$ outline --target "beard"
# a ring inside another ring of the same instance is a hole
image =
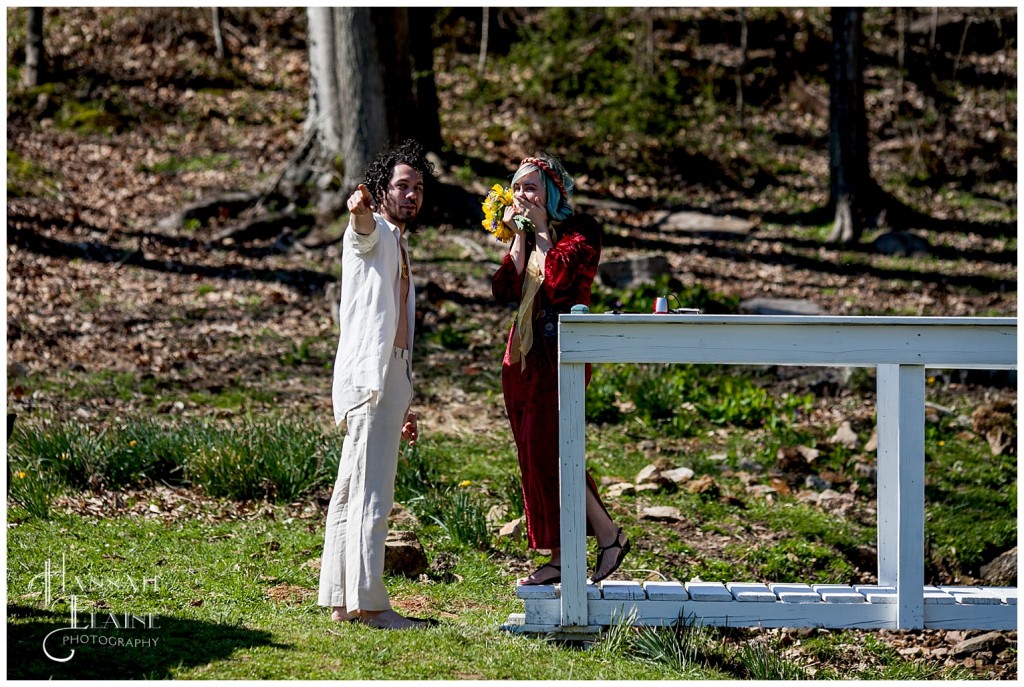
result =
[[[385,197],[382,209],[384,215],[393,221],[404,225],[414,223],[419,214],[420,208],[414,204],[399,202],[390,197]]]

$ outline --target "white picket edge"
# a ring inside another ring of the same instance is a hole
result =
[[[894,593],[882,592],[880,593],[866,593],[864,596],[868,603],[873,604],[888,604],[893,605],[898,603],[898,596]],[[851,602],[856,603],[856,600]]]
[[[771,591],[766,584],[761,583],[739,582],[728,582],[726,587],[737,601],[744,602],[777,602],[778,600],[774,592]]]
[[[1015,588],[1003,588],[968,586],[944,586],[940,589],[954,597],[957,603],[972,605],[994,605],[1007,603],[1005,599],[1009,596],[1005,590],[1012,590],[1015,598]]]
[[[779,592],[778,595],[780,602],[789,603],[822,603],[822,597],[814,592]]]
[[[684,601],[689,600],[690,596],[681,582],[675,581],[669,581],[665,582],[657,581],[649,581],[642,584],[649,600]]]
[[[825,603],[834,604],[852,604],[867,603],[867,599],[864,595],[853,592],[824,592],[820,594],[822,599]]]
[[[780,602],[789,603],[820,603],[822,600],[819,594],[814,591],[809,584],[801,583],[768,583],[768,587],[776,595]]]
[[[811,588],[819,594],[824,602],[835,604],[851,604],[866,603],[868,599],[862,594],[857,592],[850,585],[832,584],[814,584]]]
[[[607,580],[600,583],[602,598],[612,600],[639,600],[647,598],[644,589],[638,582],[632,581],[619,581]]]
[[[778,594],[782,592],[813,593],[813,590],[810,584],[804,583],[788,583],[770,582],[766,584],[774,593]]]
[[[858,585],[852,585],[852,589],[857,592],[865,595],[870,594],[875,594],[896,593],[896,587],[893,585],[866,585],[860,584]]]
[[[554,585],[517,585],[516,590],[516,596],[520,599],[550,599],[559,598],[560,594],[560,590],[558,586]]]
[[[924,603],[928,605],[945,604],[952,604],[956,603],[956,599],[950,594],[938,588],[930,588],[926,587],[924,591]]]
[[[1017,587],[991,587],[993,588],[986,588],[1001,599],[1003,603],[1015,606],[1017,603]]]
[[[686,590],[690,596],[695,601],[730,602],[735,599],[722,582],[698,582],[690,581],[685,583]]]
[[[820,594],[824,592],[839,592],[856,593],[854,589],[851,585],[843,584],[821,583],[816,583],[811,585],[812,589]]]
[[[864,596],[868,603],[879,604],[893,604],[897,603],[897,595],[895,586],[887,585],[878,586],[874,585],[853,585],[854,591]]]
[[[965,605],[1001,605],[1002,601],[999,597],[976,594],[966,593],[964,594],[955,594],[953,595],[957,603]]]

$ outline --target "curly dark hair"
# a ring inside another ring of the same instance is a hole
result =
[[[434,178],[434,166],[426,157],[425,150],[419,142],[412,139],[408,139],[397,145],[389,148],[380,153],[368,167],[366,173],[365,183],[375,203],[379,206],[382,202],[395,167],[400,164],[405,164],[420,172],[423,176],[425,184]]]

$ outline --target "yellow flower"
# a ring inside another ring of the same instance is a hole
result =
[[[135,440],[131,440],[129,443],[130,446],[134,447],[137,443],[137,441]]]
[[[27,476],[25,472],[24,471],[20,471],[16,474],[19,479],[23,479]]]
[[[472,481],[467,479],[460,482],[458,486],[461,487],[467,487],[471,485]]]
[[[68,459],[69,458],[67,453],[62,453],[60,457],[60,460],[63,461],[67,461]]]
[[[944,440],[940,440],[938,443],[939,446],[943,446],[945,445],[945,441]]]
[[[499,184],[495,184],[484,199],[482,207],[485,217],[481,225],[499,240],[505,243],[514,238],[515,233],[504,224],[503,217],[505,209],[513,203],[513,193],[511,188],[504,188]]]

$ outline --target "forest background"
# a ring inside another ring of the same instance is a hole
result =
[[[165,551],[115,564],[108,537],[151,538],[161,529],[210,543],[209,566],[243,553],[259,571],[228,582],[185,585],[166,612],[182,636],[200,630],[227,643],[224,650],[107,660],[98,649],[70,667],[74,677],[361,676],[359,659],[297,671],[269,647],[280,639],[274,617],[309,625],[320,525],[337,458],[330,426],[329,378],[337,332],[333,317],[343,216],[318,201],[344,195],[345,158],[311,158],[309,19],[302,9],[49,8],[44,14],[42,70],[28,86],[28,10],[7,9],[7,405],[18,416],[9,449],[8,642],[34,655],[9,676],[52,676],[55,664],[38,656],[38,637],[67,615],[42,606],[30,574],[74,539],[77,563],[97,575],[115,565],[183,572]],[[430,561],[423,586],[394,580],[398,606],[442,615],[494,641],[495,627],[516,605],[509,582],[535,564],[521,540],[496,534],[517,516],[514,455],[496,374],[511,312],[491,300],[488,278],[504,249],[479,226],[479,203],[490,184],[507,182],[520,158],[542,149],[558,154],[578,180],[578,206],[603,220],[607,238],[594,309],[647,310],[656,293],[717,313],[788,307],[832,314],[1002,316],[1017,314],[1016,9],[870,8],[863,12],[862,48],[868,169],[886,202],[869,209],[859,241],[832,242],[829,74],[835,48],[827,9],[457,8],[406,17],[410,37],[427,44],[436,99],[438,183],[412,245],[417,265],[418,397],[426,439],[420,453],[406,456],[399,488]],[[693,484],[615,498],[611,506],[637,534],[638,550],[624,574],[714,579],[739,572],[753,579],[868,581],[872,576],[873,384],[864,371],[630,369],[599,368],[588,396],[590,466],[607,486],[629,482],[647,464],[695,469]],[[950,582],[994,581],[982,569],[1010,555],[1016,584],[1016,379],[949,372],[930,377],[928,579]],[[809,676],[1015,677],[1015,633],[964,653],[972,633],[805,634],[770,630],[756,636]],[[679,677],[684,668],[640,661],[633,645],[627,651],[568,657],[559,649],[473,670],[445,666],[440,676],[493,678],[566,675]],[[752,636],[726,634],[694,664],[711,676],[752,677],[752,668],[727,650]],[[678,508],[680,517],[655,521],[644,514],[653,506]],[[268,464],[267,453],[294,454],[296,463]],[[239,621],[251,604],[267,614]],[[403,653],[411,672],[422,662]]]

